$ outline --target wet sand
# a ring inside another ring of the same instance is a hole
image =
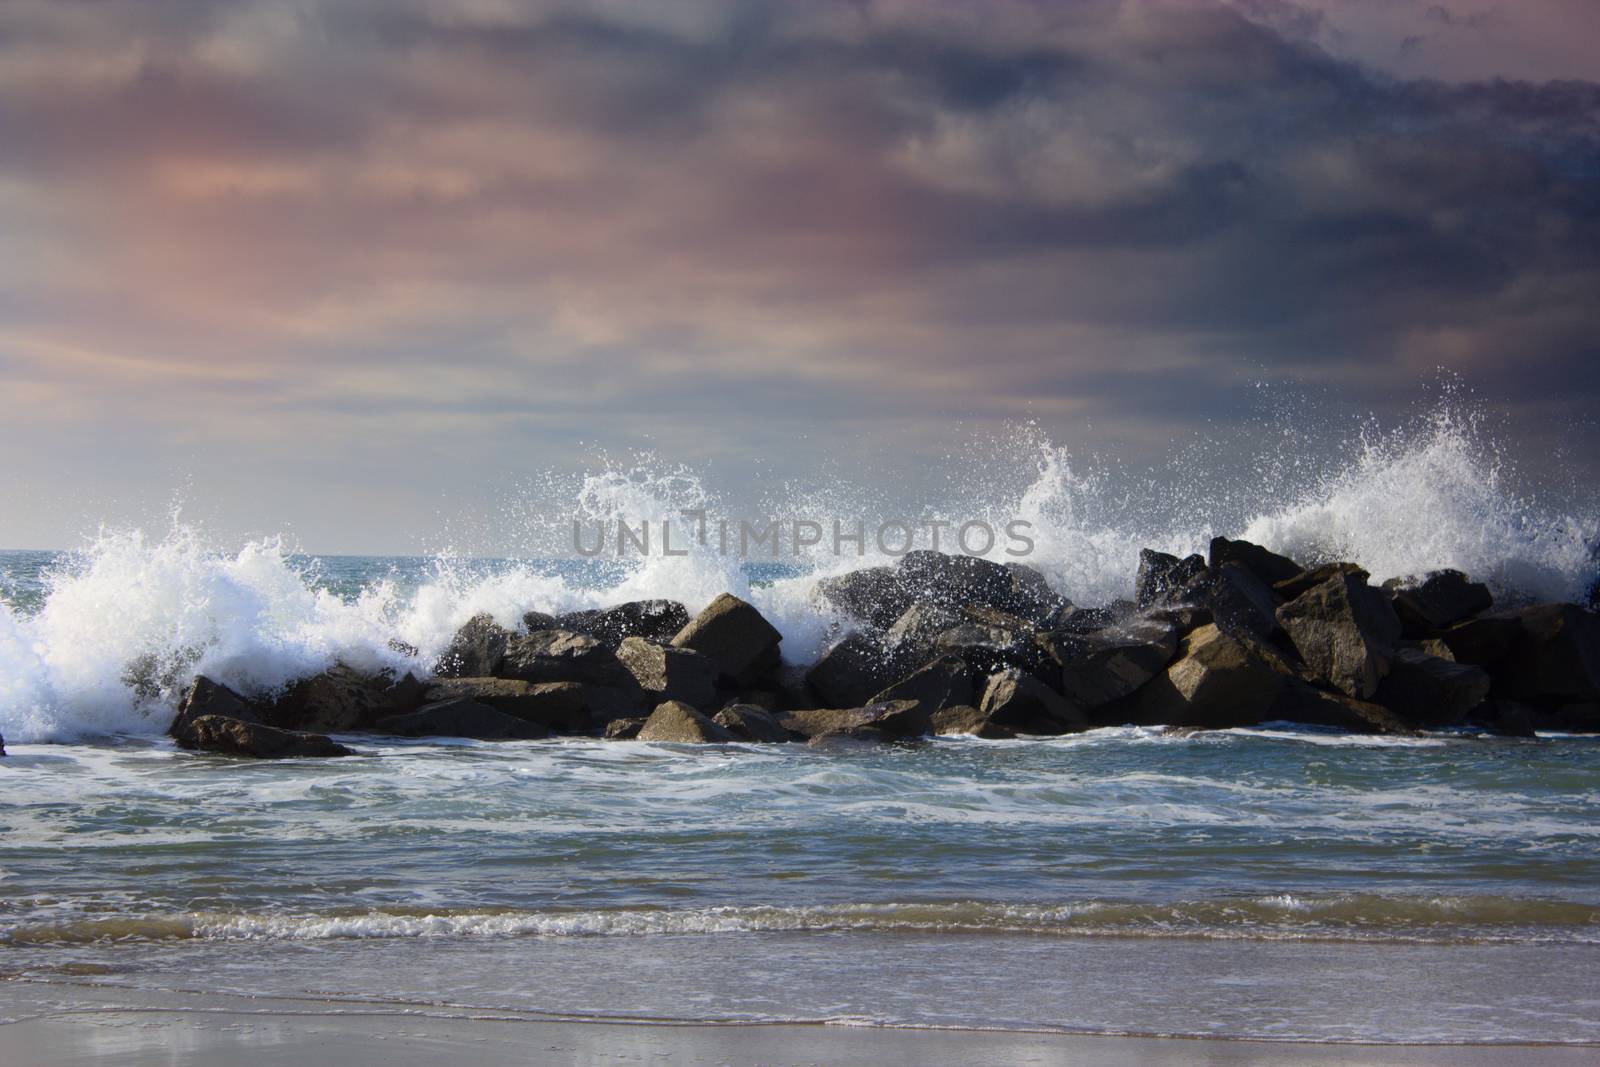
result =
[[[134,991],[60,984],[0,983],[0,1062],[12,1067],[164,1067],[224,1063],[241,1067],[314,1067],[319,1064],[397,1067],[601,1064],[754,1065],[862,1064],[877,1067],[964,1067],[973,1063],[1092,1067],[1207,1065],[1295,1067],[1488,1067],[1512,1062],[1537,1066],[1593,1064],[1600,1055],[1595,1046],[1375,1046],[951,1030],[919,1030],[823,1025],[725,1025],[575,1021],[511,1013],[473,1016],[389,1005]]]

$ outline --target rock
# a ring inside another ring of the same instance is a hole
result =
[[[1176,660],[1160,675],[1138,691],[1125,709],[1136,724],[1222,728],[1271,722],[1295,679],[1251,642],[1225,633],[1213,624],[1199,627],[1180,643]]]
[[[789,712],[779,717],[779,724],[789,732],[808,738],[840,733],[858,736],[864,728],[874,732],[865,736],[900,738],[921,736],[931,729],[931,714],[916,701],[896,700],[854,708],[832,709],[809,709]]]
[[[1537,605],[1484,616],[1448,630],[1444,636],[1459,661],[1487,667],[1493,680],[1493,694],[1499,698],[1554,705],[1600,701],[1600,618],[1575,605],[1558,603]],[[1507,636],[1506,621],[1516,623],[1514,638],[1500,655],[1483,655],[1498,651],[1499,641]],[[1484,640],[1472,641],[1467,635],[1472,633]]]
[[[643,718],[654,706],[636,683],[626,687],[603,686],[580,684],[584,711],[591,728],[601,728],[612,719],[638,717]]]
[[[922,599],[910,605],[889,627],[884,637],[883,645],[900,655],[924,658],[931,653],[940,634],[966,621],[964,616],[958,608]]]
[[[1204,600],[1206,587],[1210,576],[1204,559],[1196,554],[1183,558],[1145,548],[1141,553],[1136,579],[1135,601],[1138,607],[1169,606],[1198,603]]]
[[[806,684],[830,707],[859,707],[869,702],[872,696],[896,680],[897,666],[893,658],[876,638],[863,631],[852,631],[828,649],[806,673]]]
[[[1156,620],[1139,620],[1077,637],[1071,644],[1063,645],[1062,693],[1071,702],[1084,709],[1095,709],[1127,697],[1164,670],[1176,653],[1178,638],[1174,625]]]
[[[1174,628],[1180,639],[1201,626],[1213,623],[1215,619],[1211,607],[1203,605],[1186,605],[1176,607],[1145,609],[1142,616],[1151,621],[1167,623]]]
[[[1074,606],[1065,610],[1056,617],[1051,628],[1054,633],[1077,635],[1090,634],[1116,625],[1122,616],[1116,611],[1107,607],[1084,607]]]
[[[362,729],[379,719],[415,710],[423,703],[423,686],[410,674],[393,684],[387,675],[366,675],[341,663],[324,672],[295,682],[281,696],[259,709],[261,720],[280,729],[330,733],[339,733]]]
[[[933,711],[931,718],[932,731],[936,736],[969,735],[987,739],[1010,739],[1016,736],[1015,728],[995,722],[992,715],[983,712],[971,705],[958,705]]]
[[[609,608],[574,612],[562,616],[556,621],[559,628],[595,637],[608,644],[616,645],[628,637],[640,637],[656,642],[667,643],[690,622],[690,617],[684,605],[672,600],[655,599],[623,603]]]
[[[1387,598],[1354,574],[1338,574],[1277,609],[1277,618],[1310,670],[1348,695],[1362,700],[1372,697],[1389,668],[1391,657],[1401,632],[1401,624]]]
[[[987,674],[1010,666],[1031,672],[1045,670],[1053,665],[1048,636],[1032,629],[1025,621],[1000,613],[985,613],[968,610],[968,621],[943,632],[934,643],[935,654],[959,656],[977,672]]]
[[[206,714],[184,719],[174,734],[175,742],[185,749],[261,759],[324,758],[356,755],[352,750],[322,735],[282,730],[257,722],[213,714]]]
[[[997,672],[988,679],[978,708],[996,724],[1012,727],[1022,732],[1046,734],[1057,734],[1088,729],[1091,724],[1081,709],[1030,674],[1013,668]]]
[[[861,569],[819,580],[814,588],[815,595],[825,603],[848,616],[867,623],[880,630],[887,630],[912,604],[915,596],[905,586],[895,568],[880,566]]]
[[[930,662],[874,695],[869,702],[875,704],[899,700],[913,700],[919,702],[930,711],[971,703],[973,699],[973,682],[972,671],[965,661],[956,656],[944,656]]]
[[[428,704],[413,712],[383,719],[372,725],[375,732],[395,736],[418,738],[423,737],[455,737],[482,740],[507,740],[540,739],[548,736],[548,730],[540,724],[528,721],[467,697],[461,696]]]
[[[533,683],[518,679],[490,678],[439,679],[425,688],[425,702],[431,704],[461,699],[466,699],[527,722],[551,729],[569,732],[586,730],[590,725],[582,686],[572,682]]]
[[[638,686],[632,674],[621,664],[612,650],[595,637],[562,630],[546,630],[515,637],[508,642],[498,675],[533,682],[573,682],[628,690]]]
[[[719,669],[717,662],[705,655],[690,649],[662,645],[638,636],[628,636],[617,645],[616,656],[654,703],[676,700],[701,708],[710,707],[716,700]]]
[[[605,727],[603,736],[605,740],[632,740],[636,739],[646,720],[645,718],[636,717],[632,718],[619,718],[611,720]]]
[[[1389,672],[1380,684],[1374,697],[1374,702],[1388,709],[1413,725],[1435,727],[1456,725],[1489,696],[1490,675],[1480,667],[1457,663],[1431,655],[1419,648],[1401,645],[1394,651]]]
[[[507,645],[513,636],[509,631],[498,625],[489,614],[480,614],[472,618],[458,630],[449,647],[434,666],[432,673],[439,677],[471,677],[492,676],[499,673]]]
[[[1468,724],[1482,729],[1489,733],[1499,736],[1526,738],[1535,738],[1534,710],[1526,704],[1514,701],[1491,699],[1478,706],[1468,717]]]
[[[167,732],[170,737],[178,738],[194,719],[210,716],[232,719],[250,723],[259,723],[261,719],[256,706],[228,687],[203,676],[195,676],[180,700],[177,713]]]
[[[386,647],[390,650],[408,658],[415,658],[420,654],[420,650],[414,645],[398,638],[391,638],[386,643]]]
[[[1402,623],[1404,636],[1417,639],[1434,636],[1447,627],[1489,610],[1494,602],[1486,584],[1470,582],[1464,574],[1455,570],[1439,570],[1431,573],[1419,583],[1410,586],[1386,583],[1385,588],[1392,590],[1394,607]]]
[[[776,669],[780,662],[779,645],[782,637],[753,606],[725,592],[715,599],[671,639],[671,646],[692,650],[708,656],[719,665],[723,678],[734,687],[749,686]]]
[[[1209,563],[1213,573],[1229,563],[1237,563],[1267,586],[1292,579],[1302,573],[1303,567],[1291,560],[1245,540],[1231,540],[1225,537],[1214,537],[1209,545]]]
[[[529,633],[547,629],[570,628],[559,626],[555,617],[547,613],[531,610],[523,614],[521,630],[525,633]]]
[[[793,740],[793,736],[781,726],[776,716],[765,709],[747,704],[735,704],[720,710],[712,717],[712,721],[726,729],[738,739],[743,741],[768,743],[789,742]]]
[[[6,753],[3,734],[0,734],[0,757],[5,757]]]
[[[680,701],[667,701],[658,706],[644,722],[636,738],[641,741],[683,743],[727,743],[737,739],[732,732],[694,708]]]
[[[1269,586],[1237,562],[1229,561],[1214,569],[1214,576],[1209,591],[1209,603],[1213,613],[1213,622],[1225,633],[1247,635],[1259,641],[1268,641],[1281,632],[1276,613],[1281,601]]]
[[[1356,564],[1344,562],[1337,562],[1319,565],[1304,571],[1293,578],[1274,583],[1272,587],[1275,593],[1284,601],[1293,600],[1303,593],[1337,575],[1344,574],[1358,576],[1361,581],[1366,581],[1371,577],[1368,572]]]

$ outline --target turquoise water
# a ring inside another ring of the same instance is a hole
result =
[[[59,985],[69,1001],[73,982],[374,999],[474,1011],[505,1007],[578,1016],[1024,1027],[1339,1040],[1600,1041],[1600,738],[1441,736],[1401,740],[1270,729],[1173,738],[1130,727],[1049,740],[940,739],[899,748],[692,747],[572,740],[500,744],[349,741],[360,759],[251,764],[178,752],[160,736],[158,708],[125,714],[116,741],[90,735],[15,740],[0,767],[0,973]],[[294,573],[349,607],[384,577],[406,586],[393,603],[412,604],[438,575],[431,561],[298,560]],[[35,637],[48,600],[38,558],[6,555],[13,636]],[[255,648],[286,644],[296,620],[269,613],[254,622]],[[16,722],[67,724],[71,709],[56,707]],[[28,699],[66,690],[61,671]],[[348,621],[331,606],[312,619]]]

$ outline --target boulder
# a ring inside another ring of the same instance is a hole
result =
[[[654,599],[623,603],[612,607],[567,613],[556,620],[555,627],[595,637],[608,644],[616,645],[628,637],[639,637],[662,643],[670,641],[691,619],[683,604],[670,600]]]
[[[737,739],[733,733],[696,709],[680,701],[668,701],[659,705],[645,721],[636,737],[639,741],[685,743],[727,743]]]
[[[779,645],[782,637],[753,606],[725,592],[715,599],[671,639],[672,646],[691,650],[709,656],[720,668],[723,679],[733,686],[748,686],[776,670],[780,662]]]
[[[1090,607],[1072,606],[1060,613],[1053,622],[1051,629],[1054,633],[1077,635],[1090,634],[1113,626],[1126,616],[1109,607]]]
[[[1394,651],[1389,672],[1380,684],[1372,700],[1414,725],[1429,727],[1451,726],[1465,721],[1467,715],[1488,697],[1491,683],[1489,674],[1480,667],[1457,663],[1429,654],[1418,646],[1401,645]]]
[[[541,630],[564,628],[558,625],[556,617],[547,613],[534,610],[523,613],[521,624],[522,632],[529,633]]]
[[[1316,675],[1352,697],[1364,700],[1370,698],[1387,672],[1402,626],[1387,598],[1356,575],[1345,573],[1333,576],[1277,609],[1276,617],[1309,669]]]
[[[996,613],[988,613],[968,612],[968,620],[942,633],[934,644],[935,654],[958,656],[978,672],[987,674],[1010,666],[1030,672],[1045,670],[1053,666],[1049,636],[1032,629],[1030,625],[1015,617]]]
[[[1057,734],[1088,729],[1091,724],[1083,710],[1033,676],[1015,668],[995,672],[987,681],[978,708],[996,724],[1012,727],[1022,732],[1042,734]]]
[[[746,704],[735,704],[721,709],[712,717],[712,721],[724,728],[740,740],[750,742],[776,743],[793,741],[793,736],[781,726],[776,716],[766,709]]]
[[[631,673],[621,664],[612,650],[597,638],[562,630],[545,630],[515,637],[508,642],[498,675],[530,682],[571,682],[624,689],[636,688],[637,684]]]
[[[177,738],[188,728],[188,724],[198,718],[212,716],[254,723],[261,722],[258,708],[232,689],[203,676],[195,676],[180,699],[177,714],[167,730],[168,735]]]
[[[1282,601],[1293,600],[1310,589],[1340,574],[1357,575],[1361,581],[1367,581],[1370,577],[1370,573],[1355,563],[1341,562],[1333,562],[1319,565],[1304,571],[1292,578],[1272,584],[1273,590]]]
[[[882,630],[887,630],[914,603],[913,593],[904,586],[896,569],[887,565],[857,570],[819,580],[814,588],[814,596],[843,614]]]
[[[869,702],[875,704],[899,700],[915,700],[931,711],[953,706],[970,704],[973,699],[973,682],[972,671],[965,661],[956,656],[943,656],[930,662],[874,695]]]
[[[1225,537],[1213,537],[1209,547],[1209,566],[1214,573],[1228,563],[1237,563],[1269,587],[1278,582],[1290,580],[1301,574],[1304,568],[1286,557],[1274,553],[1261,546],[1242,540],[1231,540]]]
[[[613,719],[638,717],[643,718],[655,706],[635,683],[625,687],[580,684],[583,709],[590,728],[601,728]]]
[[[277,698],[259,709],[262,721],[282,729],[329,733],[339,733],[362,729],[379,719],[414,710],[423,703],[423,686],[409,673],[396,683],[386,675],[368,675],[342,664],[337,664],[322,673],[294,682]]]
[[[920,600],[912,604],[894,621],[885,634],[883,644],[897,654],[918,658],[925,658],[930,655],[940,634],[966,621],[965,617],[958,608],[928,600]]]
[[[1210,576],[1204,559],[1196,554],[1183,558],[1145,548],[1141,553],[1136,579],[1135,601],[1138,607],[1173,606],[1198,603],[1204,600],[1206,588]]]
[[[1281,602],[1277,594],[1251,571],[1236,562],[1230,561],[1214,568],[1214,576],[1209,591],[1209,603],[1212,610],[1214,623],[1225,633],[1246,635],[1259,641],[1269,641],[1281,631],[1275,614]]]
[[[853,708],[829,709],[808,709],[788,712],[779,717],[778,723],[789,732],[807,738],[842,733],[860,737],[862,729],[871,729],[870,737],[901,738],[925,735],[931,729],[931,714],[916,701],[896,700]]]
[[[874,636],[864,631],[853,631],[825,651],[805,675],[807,686],[830,707],[859,707],[869,702],[873,695],[897,679],[897,665],[894,658]]]
[[[932,713],[931,720],[932,733],[938,736],[969,735],[987,739],[1010,739],[1017,735],[1013,727],[995,722],[993,716],[970,705],[958,705],[937,710]]]
[[[179,746],[185,749],[260,759],[323,758],[356,755],[352,750],[319,734],[280,730],[262,723],[214,714],[192,716],[175,725],[174,739]]]
[[[1175,626],[1159,620],[1144,619],[1078,636],[1071,642],[1060,645],[1063,657],[1061,691],[1068,700],[1083,709],[1095,709],[1127,697],[1164,670],[1176,653],[1178,638]]]
[[[499,673],[507,645],[513,636],[510,631],[498,625],[489,614],[480,614],[472,618],[458,630],[450,645],[434,666],[432,673],[439,677],[469,677],[492,676]]]
[[[699,708],[709,707],[716,701],[719,666],[712,658],[691,649],[663,645],[639,636],[628,636],[617,646],[616,657],[630,673],[653,703],[681,701]]]
[[[1499,698],[1554,705],[1600,701],[1600,618],[1576,605],[1555,603],[1535,605],[1484,616],[1449,630],[1444,636],[1459,661],[1487,667],[1493,680],[1493,694]],[[1506,621],[1515,622],[1516,628],[1508,647],[1498,655],[1484,655],[1498,651],[1499,640],[1507,636]],[[1483,639],[1475,642],[1467,637],[1471,633]]]
[[[482,740],[513,740],[540,739],[548,736],[548,728],[499,710],[465,696],[458,696],[425,705],[416,711],[383,719],[373,724],[374,733],[413,738],[430,737],[455,737]]]
[[[494,678],[458,678],[436,680],[425,689],[425,702],[430,704],[465,699],[533,724],[560,731],[580,731],[589,728],[590,721],[585,702],[583,685],[569,682],[534,683],[516,679]]]
[[[604,729],[603,738],[607,740],[635,740],[647,719],[640,717],[614,719],[607,723]]]
[[[1448,627],[1489,610],[1494,601],[1486,585],[1472,582],[1461,572],[1449,569],[1432,572],[1418,583],[1385,583],[1385,589],[1392,592],[1394,608],[1401,621],[1404,636],[1413,639],[1432,637]]]

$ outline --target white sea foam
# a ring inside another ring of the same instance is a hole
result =
[[[162,732],[184,680],[199,671],[245,691],[267,691],[341,660],[358,667],[424,671],[466,619],[484,611],[510,627],[528,610],[556,612],[650,597],[676,598],[695,610],[724,590],[751,599],[783,633],[786,657],[800,663],[817,655],[837,619],[817,603],[812,591],[817,575],[889,561],[879,556],[817,557],[815,574],[752,588],[737,559],[695,544],[687,556],[654,556],[621,569],[609,585],[563,578],[540,566],[508,565],[491,571],[442,557],[415,589],[389,578],[373,581],[352,601],[323,590],[280,540],[268,539],[229,549],[210,545],[192,528],[177,525],[163,537],[127,530],[102,532],[51,577],[42,609],[26,614],[0,604],[0,731],[13,743]],[[1227,485],[1190,477],[1184,490],[1131,494],[1103,469],[1081,464],[1032,431],[1019,434],[1006,478],[990,463],[929,512],[1033,523],[1037,548],[1029,558],[1059,590],[1079,603],[1101,603],[1130,594],[1140,548],[1201,551],[1214,530],[1244,536],[1309,563],[1332,558],[1355,559],[1381,580],[1450,565],[1491,582],[1497,589],[1548,598],[1577,598],[1594,575],[1584,538],[1595,519],[1522,497],[1478,426],[1446,406],[1406,432],[1365,435],[1352,444],[1345,460],[1291,492],[1279,486],[1253,487],[1234,470]],[[587,521],[680,519],[683,509],[717,508],[717,499],[691,471],[647,466],[599,473],[582,482],[573,511]],[[795,491],[794,513],[862,514],[840,505],[865,494],[842,488],[833,499]],[[394,637],[420,650],[413,658],[390,649]],[[1241,507],[1239,501],[1278,500],[1284,505]],[[569,523],[571,513],[542,522]]]

